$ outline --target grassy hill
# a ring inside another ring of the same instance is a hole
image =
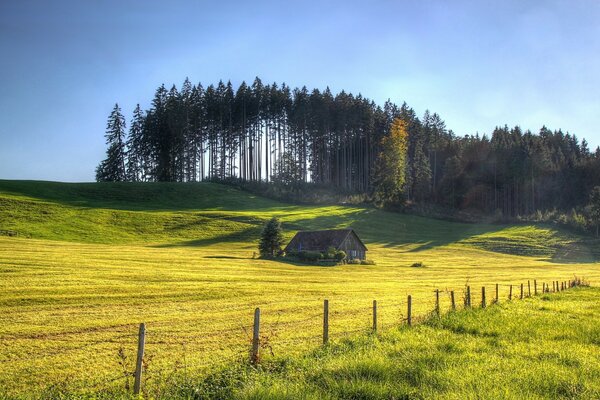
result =
[[[148,323],[148,352],[152,356],[148,386],[158,391],[173,374],[179,376],[184,362],[186,376],[202,377],[247,355],[249,328],[254,307],[262,307],[264,330],[276,355],[300,355],[318,348],[323,298],[331,300],[333,341],[364,332],[369,325],[371,300],[378,299],[383,332],[398,325],[406,308],[406,295],[413,295],[415,314],[423,316],[433,308],[433,289],[455,289],[460,296],[467,283],[474,287],[500,285],[500,297],[507,298],[509,286],[535,279],[546,282],[578,275],[597,282],[600,277],[596,243],[550,226],[462,224],[381,211],[368,207],[292,205],[269,200],[226,186],[214,184],[74,184],[44,182],[0,181],[0,390],[0,394],[21,397],[39,397],[53,389],[82,394],[123,387],[122,365],[131,368],[138,322]],[[262,224],[274,215],[282,219],[288,238],[297,230],[353,226],[366,243],[376,266],[309,267],[253,258]],[[443,307],[450,305],[447,291],[442,292]],[[414,262],[423,262],[424,268],[411,268]],[[127,361],[118,357],[122,348]]]

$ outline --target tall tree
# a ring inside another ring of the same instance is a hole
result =
[[[105,137],[108,148],[106,153],[106,157],[96,169],[96,181],[124,181],[127,179],[126,164],[126,127],[125,120],[119,107],[116,103],[108,119]]]
[[[375,189],[374,197],[377,202],[383,205],[397,205],[402,203],[404,199],[404,188],[406,180],[407,153],[408,147],[408,122],[400,118],[395,118],[392,123],[389,134],[382,139],[381,145],[381,149],[376,166],[375,179],[374,185]]]

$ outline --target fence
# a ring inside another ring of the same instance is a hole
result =
[[[264,338],[261,334],[261,308],[255,308],[254,313],[251,344],[248,362],[255,365],[260,362],[261,354],[261,342]],[[135,373],[134,394],[139,394],[141,389],[145,343],[145,335],[146,327],[143,322],[139,327],[139,332],[137,358]],[[322,325],[322,343],[326,347],[330,340],[329,330],[330,316],[329,300],[325,298],[323,302]],[[570,280],[566,281],[552,281],[552,292],[560,292],[580,284],[580,280]],[[372,322],[371,332],[377,333],[379,325],[378,320],[378,301],[373,299],[371,312]],[[412,296],[408,294],[406,316],[401,322],[409,326],[413,325],[412,306],[413,308]],[[520,284],[519,300],[532,296],[531,281],[528,279],[526,291],[524,284]],[[434,290],[435,304],[432,314],[438,317],[441,315],[440,289]],[[468,308],[472,307],[471,287],[467,285],[465,290],[464,307]],[[450,311],[457,310],[455,293],[452,289],[449,293],[450,303]],[[479,305],[482,309],[487,307],[486,287],[481,288],[481,301]],[[492,304],[500,304],[500,285],[495,283],[495,296],[492,300]],[[541,289],[541,293],[547,293],[551,292],[549,285],[544,282]],[[538,295],[538,285],[537,280],[533,280],[533,296]],[[509,285],[509,301],[512,300],[513,285]]]
[[[272,312],[277,304],[267,304],[248,312],[248,324],[233,320],[228,328],[182,331],[181,327],[159,322],[120,325],[112,331],[109,340],[104,333],[104,328],[95,329],[93,340],[79,341],[77,334],[48,334],[38,339],[45,350],[37,352],[32,349],[25,357],[13,358],[2,356],[0,362],[22,363],[26,368],[44,370],[41,362],[55,356],[74,361],[72,368],[86,361],[85,366],[111,362],[110,374],[99,368],[88,368],[88,376],[84,382],[73,386],[75,390],[90,391],[102,390],[117,385],[138,394],[154,382],[167,381],[178,375],[190,374],[234,362],[259,364],[266,355],[281,351],[291,352],[326,346],[333,340],[343,339],[361,332],[375,334],[390,328],[405,325],[410,327],[427,319],[463,308],[485,308],[497,303],[535,296],[542,293],[559,292],[581,284],[581,280],[541,282],[533,280],[518,284],[497,284],[475,288],[467,284],[461,291],[436,289],[418,297],[409,294],[405,298],[381,297],[359,308],[350,307],[338,298],[325,299],[321,305],[303,307],[301,317],[291,309],[283,316]],[[240,308],[236,306],[235,313],[221,312],[224,319],[239,315]],[[280,337],[278,333],[293,330],[292,338]],[[18,379],[18,371],[14,370],[14,377],[6,376],[7,381]],[[158,347],[165,356],[156,357]]]

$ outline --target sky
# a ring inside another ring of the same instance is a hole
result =
[[[193,82],[207,84],[230,80],[235,86],[258,75],[264,83],[284,82],[290,85],[360,93],[381,105],[388,98],[399,104],[405,101],[421,116],[427,109],[439,114],[457,135],[490,133],[497,125],[519,126],[537,132],[541,126],[567,131],[587,140],[593,149],[600,144],[600,2],[595,0],[545,1],[522,0],[422,1],[167,1],[140,0],[34,1],[1,1],[0,7],[0,179],[24,179],[70,181],[93,181],[95,168],[104,156],[106,119],[116,102],[121,106],[128,121],[137,102],[147,109],[158,85],[180,85],[187,76]]]

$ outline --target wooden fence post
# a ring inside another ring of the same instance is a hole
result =
[[[536,295],[538,294],[537,287],[537,280],[534,280],[534,295],[538,296]]]
[[[495,287],[495,303],[498,304],[499,302],[499,284],[496,284]]]
[[[407,322],[408,326],[411,326],[412,324],[412,299],[411,295],[408,295],[407,304]]]
[[[482,308],[486,308],[486,301],[485,286],[483,286],[482,289],[482,295],[481,304]]]
[[[509,291],[509,300],[513,300],[512,299],[513,286],[511,283]]]
[[[435,311],[438,317],[440,316],[440,308],[439,293],[439,289],[437,289],[435,290],[436,300],[435,307]]]
[[[323,343],[325,346],[328,342],[329,338],[329,303],[327,299],[325,299],[324,302],[323,326]]]
[[[453,311],[456,310],[455,295],[454,291],[452,291],[450,292],[451,300],[451,307]]]
[[[134,394],[138,395],[140,393],[141,387],[142,373],[143,363],[145,344],[145,323],[141,323],[139,327],[138,345],[138,349],[136,362],[136,366],[134,378]]]
[[[260,319],[260,308],[256,308],[254,314],[253,337],[252,341],[251,360],[251,364],[257,364],[259,361],[259,351]]]
[[[373,332],[377,333],[377,301],[375,300],[373,300]]]
[[[471,307],[471,293],[470,286],[467,286],[466,298],[465,305],[467,307]]]
[[[524,297],[524,286],[522,282],[520,285],[520,299],[522,300]]]
[[[528,281],[528,293],[527,297],[531,297],[531,284],[529,279]]]

